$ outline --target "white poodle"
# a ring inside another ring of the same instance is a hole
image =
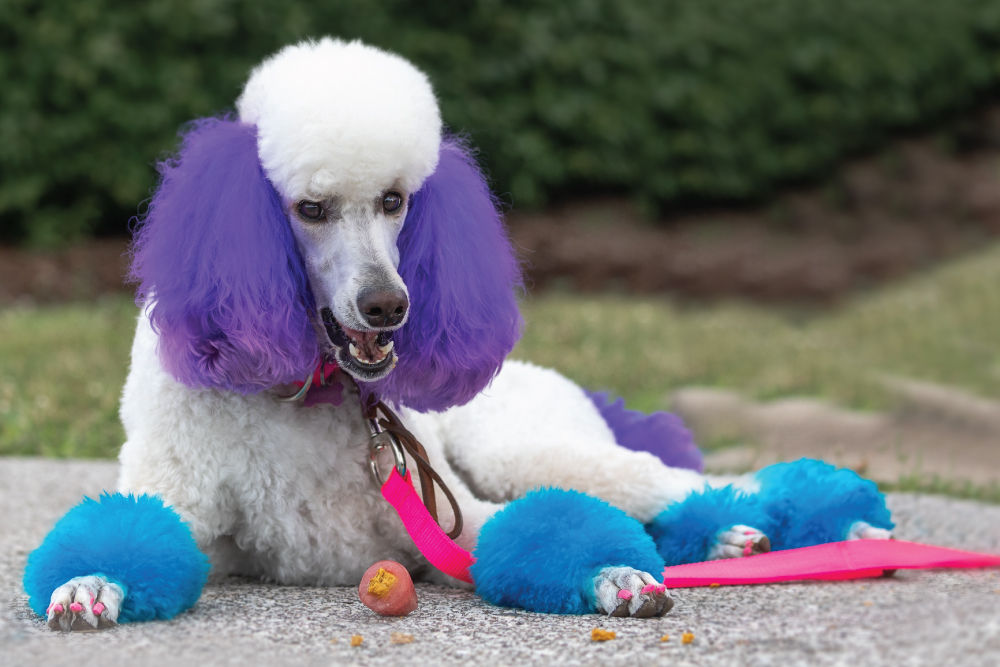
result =
[[[325,39],[287,47],[254,69],[237,104],[239,117],[203,119],[188,127],[178,156],[160,166],[162,181],[136,237],[132,273],[140,282],[140,315],[120,411],[128,438],[121,451],[120,492],[155,495],[183,519],[216,577],[236,573],[287,584],[357,585],[367,566],[380,559],[396,560],[424,579],[455,584],[457,580],[430,567],[369,473],[370,407],[378,399],[394,406],[465,515],[456,542],[476,555],[475,584],[486,600],[530,609],[644,616],[664,614],[672,605],[653,568],[667,562],[742,555],[769,549],[778,524],[759,511],[759,477],[713,501],[686,431],[668,414],[644,418],[586,392],[553,371],[504,359],[519,335],[519,270],[488,188],[464,144],[443,132],[437,102],[426,76],[401,57],[356,42]],[[63,552],[58,563],[33,554],[25,580],[34,606],[54,628],[84,628],[172,615],[198,599],[176,604],[183,566],[173,562],[156,581],[136,581],[116,572],[117,561],[154,546],[99,544],[88,558]],[[584,537],[562,534],[578,522],[546,504],[552,497],[528,494],[543,507],[501,536],[511,552],[500,556],[476,546],[482,529],[505,504],[541,487],[571,488],[621,509]],[[833,537],[883,534],[889,517],[861,509],[831,530]],[[682,508],[693,493],[715,509],[686,534],[670,521],[668,508]],[[531,560],[542,546],[517,541],[536,528],[556,550],[546,564]],[[505,581],[488,568],[499,559],[506,570],[523,570],[523,581]],[[448,502],[438,515],[445,530],[456,522]],[[617,555],[624,536],[642,556]],[[31,590],[32,568],[44,572],[46,584]],[[637,531],[601,529],[635,519]],[[642,447],[670,450],[657,457]]]

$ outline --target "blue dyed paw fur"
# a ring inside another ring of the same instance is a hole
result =
[[[776,464],[763,469],[754,476],[760,485],[758,496],[771,520],[771,525],[767,531],[775,550],[795,548],[848,539],[889,538],[894,525],[882,494],[874,482],[865,479],[848,469],[838,468],[822,461],[811,459],[801,459],[793,462]]]
[[[605,502],[579,492],[557,489],[541,489],[510,503],[488,521],[481,530],[471,571],[479,595],[489,603],[540,612],[577,614],[590,612],[653,615],[665,613],[670,607],[664,590],[642,590],[651,584],[657,585],[652,573],[661,573],[664,565],[652,540],[637,521]],[[619,609],[624,598],[629,598],[629,605]],[[621,590],[629,591],[618,598]]]
[[[745,556],[768,551],[795,548],[848,539],[889,539],[893,526],[884,498],[874,483],[847,469],[840,469],[819,460],[802,459],[794,462],[776,464],[763,469],[754,476],[759,490],[751,493],[732,485],[719,488],[707,487],[668,507],[646,527],[661,555],[669,565],[715,559]]]
[[[772,547],[768,537],[773,523],[757,497],[733,486],[719,488],[705,488],[668,507],[646,526],[646,530],[653,539],[660,554],[669,566],[712,559],[736,557],[767,551]]]
[[[137,496],[105,493],[97,500],[87,498],[58,521],[39,547],[29,555],[23,581],[31,608],[55,630],[83,630],[110,627],[117,623],[171,618],[194,605],[199,597],[209,570],[208,559],[199,551],[188,527],[175,512],[155,496]]]

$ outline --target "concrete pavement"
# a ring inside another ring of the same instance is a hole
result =
[[[324,589],[274,586],[241,579],[207,587],[195,609],[169,622],[125,625],[105,632],[64,634],[52,632],[28,609],[20,584],[25,559],[58,517],[85,495],[114,485],[115,463],[0,458],[0,664],[14,666],[206,665],[467,664],[639,664],[656,661],[676,665],[1000,665],[1000,571],[903,572],[888,580],[678,590],[673,594],[678,604],[665,618],[646,620],[536,614],[488,606],[471,593],[418,584],[419,608],[400,620],[377,617],[358,601],[355,588]],[[889,496],[901,538],[1000,554],[1000,507],[937,497],[897,494]],[[617,632],[617,639],[599,644],[590,640],[591,629],[599,627]],[[413,643],[392,644],[392,633],[413,634]],[[365,639],[359,648],[349,645],[354,633]],[[684,631],[695,634],[692,644],[681,644]]]

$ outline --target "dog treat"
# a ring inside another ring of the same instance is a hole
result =
[[[356,634],[351,636],[350,644],[352,647],[356,647],[360,646],[363,642],[363,638],[360,634]]]
[[[670,638],[669,634],[665,634],[661,636],[660,641],[663,642],[669,642]]]
[[[594,628],[591,633],[591,637],[592,641],[600,642],[612,640],[616,638],[616,633],[613,631],[604,630],[599,628]]]
[[[406,644],[414,642],[414,636],[411,634],[399,632],[393,632],[390,636],[391,643],[396,644]]]
[[[394,561],[379,561],[367,569],[359,585],[359,597],[363,604],[378,614],[388,616],[404,616],[417,609],[417,596],[411,577],[404,566]]]
[[[372,578],[368,581],[367,592],[380,598],[384,597],[391,589],[397,580],[395,576],[383,568],[380,567]]]
[[[690,632],[686,632],[682,634],[682,644],[690,644],[694,641],[695,635]]]

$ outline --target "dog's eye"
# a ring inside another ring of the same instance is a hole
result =
[[[396,192],[389,192],[384,195],[382,204],[385,212],[390,213],[397,211],[402,204],[402,196]]]
[[[325,212],[321,204],[311,201],[303,201],[298,204],[297,209],[298,212],[303,218],[311,220],[318,220],[324,217]]]

